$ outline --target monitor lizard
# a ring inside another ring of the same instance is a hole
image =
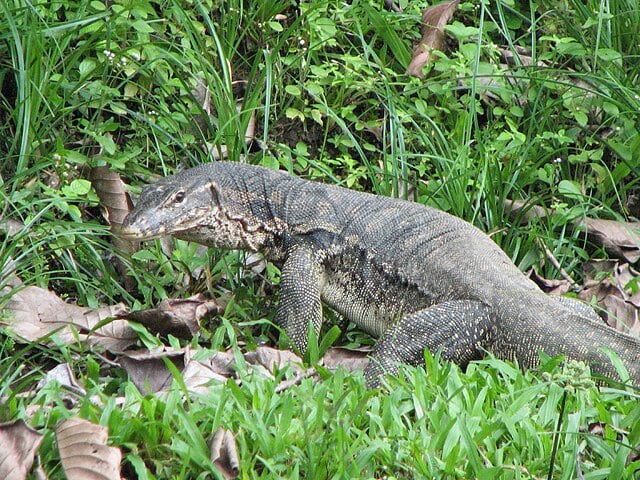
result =
[[[136,205],[124,221],[120,233],[128,238],[145,240],[167,235],[217,248],[262,252],[266,259],[281,267],[280,296],[276,318],[301,354],[307,350],[310,327],[318,334],[323,322],[323,303],[378,339],[364,374],[370,387],[378,386],[385,373],[397,374],[400,363],[415,365],[423,363],[425,348],[463,366],[489,352],[502,359],[516,360],[522,368],[531,368],[539,362],[539,352],[584,361],[598,374],[640,386],[640,340],[607,326],[589,306],[574,299],[548,296],[523,274],[489,236],[466,221],[439,210],[413,202],[365,193],[306,180],[282,172],[235,162],[215,162],[188,169],[144,188]],[[626,368],[630,378],[621,378],[606,350],[615,352]]]

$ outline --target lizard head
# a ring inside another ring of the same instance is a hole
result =
[[[254,194],[248,191],[234,176],[227,173],[226,161],[218,164],[207,164],[164,178],[152,185],[147,186],[143,189],[136,205],[125,219],[118,233],[127,239],[148,240],[168,235],[178,238],[221,248],[258,250],[266,235],[261,219],[255,218],[255,206],[249,198]]]

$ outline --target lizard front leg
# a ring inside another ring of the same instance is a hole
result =
[[[308,347],[308,335],[311,328],[318,336],[323,320],[321,297],[321,285],[323,273],[323,268],[310,247],[298,245],[291,249],[284,263],[281,274],[280,287],[281,288],[279,305],[276,318],[277,323],[284,328],[291,341],[301,354],[305,354]]]
[[[440,351],[443,358],[464,366],[470,361],[481,358],[493,328],[489,308],[481,302],[469,300],[457,300],[444,302],[410,314],[403,317],[383,334],[374,349],[370,363],[365,369],[365,377],[370,388],[378,387],[384,374],[398,375],[399,364],[417,365],[423,364],[425,348],[434,353]]]

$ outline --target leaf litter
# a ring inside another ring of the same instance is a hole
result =
[[[187,347],[180,349],[165,347],[150,351],[140,347],[138,335],[128,321],[142,323],[150,332],[189,340],[200,333],[202,320],[224,313],[224,303],[199,294],[185,299],[166,299],[154,308],[131,312],[122,304],[93,308],[87,308],[65,302],[53,292],[37,287],[18,287],[6,307],[7,312],[2,321],[10,332],[20,340],[30,342],[56,342],[67,344],[85,343],[93,348],[99,347],[116,356],[116,363],[126,371],[134,385],[144,394],[165,395],[173,383],[175,371],[179,372],[188,392],[206,396],[213,387],[232,381],[240,383],[239,368],[247,368],[250,374],[281,379],[274,392],[281,392],[310,377],[321,378],[315,368],[304,368],[302,360],[292,352],[262,346],[240,355],[245,365],[238,366],[238,353],[233,351],[211,352],[205,349]],[[586,280],[578,296],[585,301],[595,300],[607,310],[606,321],[613,327],[640,335],[638,312],[640,301],[637,285],[638,272],[622,260],[592,261],[585,266]],[[609,243],[608,252],[622,251],[626,259],[639,249],[635,225],[618,222],[585,222],[576,226],[599,232],[592,236],[604,246]],[[230,432],[224,430],[212,439],[211,459],[225,478],[235,478],[239,464],[235,440]],[[364,368],[368,361],[368,350],[351,350],[333,347],[326,352],[320,365],[329,370],[340,368],[355,370]],[[63,399],[70,409],[87,393],[76,381],[68,365],[62,363],[47,373],[39,388],[55,380],[68,392]],[[85,468],[104,472],[94,478],[120,478],[113,473],[119,470],[119,454],[102,445],[108,455],[99,462],[85,464],[68,449],[63,464],[72,471]],[[576,285],[568,280],[547,280],[531,275],[544,290],[554,293],[566,293],[576,289]],[[29,446],[21,447],[19,437],[5,436],[2,441],[14,449],[24,450],[23,455],[29,455]],[[547,210],[533,206],[523,218],[527,221],[549,214]],[[58,432],[75,432],[90,428],[80,423],[59,426]],[[513,201],[509,206],[513,215],[519,215],[522,204]],[[264,268],[264,261],[258,258],[255,276]],[[279,373],[288,368],[291,375],[282,379]],[[92,438],[93,433],[81,435],[76,438]],[[58,442],[72,441],[59,437]],[[1,459],[5,463],[13,460]]]
[[[6,309],[11,313],[4,322],[13,334],[28,342],[49,341],[54,335],[58,342],[69,344],[80,342],[103,348],[118,356],[118,361],[141,392],[160,394],[167,391],[173,380],[172,369],[168,368],[167,361],[180,372],[189,391],[205,394],[214,382],[238,381],[236,356],[233,351],[216,352],[206,360],[201,360],[200,350],[163,348],[151,351],[128,349],[138,344],[138,336],[126,319],[139,322],[152,332],[188,339],[199,333],[201,319],[223,312],[216,302],[199,295],[183,300],[167,299],[153,309],[131,312],[122,304],[92,309],[69,304],[52,292],[34,286],[16,290]],[[629,265],[640,260],[640,224],[587,219],[575,227],[584,229],[595,242],[603,246],[609,254],[625,261],[595,261],[585,266],[587,280],[578,297],[588,301],[594,298],[610,312],[607,316],[608,323],[616,328],[639,334],[638,308],[640,304],[637,283],[638,273]],[[77,472],[86,471],[94,478],[119,479],[120,450],[106,445],[108,435],[106,429],[81,419],[72,419],[58,424],[56,434],[64,469],[69,478],[76,478]],[[21,479],[26,477],[43,437],[21,421],[0,425],[0,478]],[[451,20],[459,2],[455,0],[424,9],[422,39],[416,47],[407,74],[423,78],[423,68],[435,59],[432,51],[444,49],[445,27]],[[314,369],[302,369],[302,360],[291,352],[264,347],[244,354],[244,360],[257,374],[275,377],[278,371],[289,367],[295,376],[281,382],[276,391],[281,391],[307,377],[316,375]],[[90,179],[106,211],[106,216],[116,232],[130,208],[131,202],[121,178],[104,167],[91,170]],[[239,470],[237,447],[231,431],[220,428],[210,440],[211,458],[225,478],[236,478]],[[362,369],[368,361],[368,350],[356,351],[331,347],[323,358],[325,368]],[[61,364],[49,372],[42,382],[56,381],[76,395],[86,394],[74,379],[68,364]],[[536,280],[547,292],[566,293],[577,287],[566,280],[547,280],[537,276]],[[126,252],[136,251],[140,246],[114,237],[114,246]],[[525,222],[548,213],[543,208],[536,206],[524,216]],[[256,119],[252,116],[245,133],[246,143],[252,141]],[[204,109],[210,113],[210,91],[201,85]],[[518,51],[518,58],[506,64],[527,65],[527,55]],[[209,145],[209,149],[221,158],[226,154],[226,147]],[[399,11],[393,2],[384,2],[392,11]],[[7,224],[0,227],[9,230],[18,226]],[[11,287],[20,287],[18,279]],[[126,279],[124,270],[117,270]]]

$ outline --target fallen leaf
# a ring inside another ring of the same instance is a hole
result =
[[[172,362],[179,371],[183,371],[185,364],[184,353],[184,349],[179,350],[175,350],[169,347],[162,347],[151,351],[144,350],[125,352],[119,357],[118,362],[125,370],[134,384],[140,392],[146,395],[168,390],[173,380],[173,376],[165,362],[167,360]]]
[[[452,17],[460,0],[454,0],[449,2],[445,2],[426,8],[423,12],[422,20],[423,24],[421,41],[414,49],[412,59],[407,69],[407,74],[420,78],[424,78],[423,67],[432,60],[432,50],[443,50],[445,36],[444,26],[448,24]]]
[[[35,456],[44,437],[28,425],[22,420],[16,420],[12,422],[0,424],[0,478],[7,480],[24,480],[31,469],[34,461]]]
[[[8,218],[4,218],[0,217],[0,233],[9,237],[13,237],[20,233],[24,231],[24,223],[20,221],[14,219],[10,217]]]
[[[533,268],[528,275],[531,280],[538,285],[538,287],[546,293],[552,295],[563,295],[575,289],[571,282],[566,279],[547,279],[539,275]]]
[[[126,318],[143,324],[149,331],[163,335],[172,335],[178,338],[190,339],[200,331],[200,322],[203,318],[224,313],[224,308],[201,293],[185,299],[165,299],[155,308],[125,313],[119,318]]]
[[[640,298],[640,291],[631,288],[631,284],[637,280],[638,273],[627,264],[620,264],[615,260],[592,260],[584,265],[586,278],[584,290],[578,294],[580,298],[589,303],[595,297],[598,304],[606,310],[606,320],[609,325],[621,331],[640,336],[640,320],[639,316]]]
[[[224,383],[235,375],[235,371],[228,375],[224,375],[217,373],[214,367],[207,363],[188,359],[188,360],[182,372],[182,378],[187,389],[190,392],[202,395],[207,395],[211,387],[216,384]]]
[[[193,93],[194,97],[201,105],[205,113],[210,117],[214,114],[211,103],[211,92],[209,86],[200,78]],[[236,105],[236,111],[242,114],[243,108],[241,97],[243,97],[247,87],[247,81],[242,80],[232,82],[233,97],[239,99]],[[252,110],[245,131],[244,136],[245,144],[248,146],[256,140],[255,135],[256,119],[255,110]],[[212,157],[216,160],[226,159],[228,156],[228,145],[218,145],[206,142],[207,147]],[[202,117],[197,120],[201,128],[206,128],[207,122]],[[259,145],[262,150],[264,145]]]
[[[400,13],[402,13],[403,9],[392,0],[384,0],[385,7],[389,10],[393,12]]]
[[[239,471],[239,458],[236,441],[234,435],[227,429],[219,428],[210,440],[210,456],[211,460],[225,479],[234,479],[238,477]]]
[[[518,199],[514,200],[510,199],[504,199],[504,208],[510,219],[519,224],[527,224],[532,220],[538,218],[545,218],[548,212],[544,207],[534,204],[529,200],[522,200]]]
[[[170,361],[180,373],[187,390],[193,393],[205,394],[214,383],[222,383],[235,376],[233,354],[229,352],[216,352],[210,361],[198,361],[193,359],[194,351],[189,347],[179,350],[175,350],[169,347],[163,347],[152,351],[143,350],[123,353],[118,362],[128,374],[131,380],[142,394],[158,394],[168,392],[173,381],[173,374],[167,366],[165,361]]]
[[[216,352],[214,356],[209,359],[209,364],[213,370],[213,371],[222,376],[229,377],[235,376],[236,372],[235,365],[235,357],[232,351],[228,350],[229,351],[220,351]]]
[[[117,448],[107,446],[108,434],[107,428],[79,418],[72,418],[61,422],[56,426],[55,433],[63,469],[67,478],[75,480],[120,480],[120,473],[121,451]]]
[[[22,279],[16,275],[17,265],[13,257],[8,255],[4,259],[4,263],[0,265],[0,293],[4,294],[10,292],[12,288],[16,288],[22,284]],[[29,232],[25,230],[25,227],[23,223],[10,217],[5,219],[2,212],[0,212],[0,233],[4,235],[8,238],[16,237],[19,235],[29,236]]]
[[[67,408],[70,408],[77,404],[78,398],[86,396],[86,391],[77,383],[68,363],[62,363],[49,370],[45,376],[37,382],[36,390],[40,390],[50,383],[54,382],[64,388],[61,396],[64,401]]]
[[[594,242],[604,247],[608,254],[616,258],[622,259],[632,264],[636,262],[640,259],[640,222],[625,222],[592,218],[588,218],[578,224],[587,231],[587,233]]]
[[[92,167],[89,174],[89,179],[100,200],[101,206],[105,209],[108,222],[115,227],[121,226],[125,218],[133,207],[130,197],[127,191],[126,187],[119,174],[111,170],[107,167]]]
[[[7,325],[7,330],[17,336],[29,342],[39,341],[50,335],[54,335],[61,341],[67,344],[75,344],[77,340],[73,329],[77,330],[80,341],[93,345],[99,345],[114,353],[122,352],[128,347],[137,342],[138,337],[126,320],[114,320],[98,328],[98,324],[111,317],[122,317],[128,309],[122,304],[97,308],[88,308],[66,303],[53,292],[34,286],[30,286],[16,292],[7,303],[5,310],[8,314],[1,322]]]
[[[603,247],[609,255],[626,261],[632,264],[640,260],[640,222],[627,222],[593,218],[575,220],[572,224],[584,230],[593,242]],[[516,221],[520,224],[525,224],[536,218],[545,218],[550,212],[542,206],[533,204],[527,200],[516,200],[506,199],[504,203],[505,211],[509,214],[511,221]]]
[[[323,366],[326,368],[333,370],[342,367],[350,371],[362,370],[369,364],[370,360],[371,348],[365,347],[357,349],[351,349],[340,347],[330,347],[322,358]]]
[[[279,370],[281,370],[287,366],[291,367],[292,371],[296,373],[302,370],[302,366],[303,362],[301,358],[293,352],[289,350],[282,350],[265,346],[258,346],[255,351],[249,351],[244,355],[248,364],[262,367],[272,374]]]
[[[100,204],[106,212],[105,216],[113,232],[117,233],[126,217],[132,208],[132,203],[126,187],[119,174],[112,171],[107,167],[92,167],[89,172],[89,179],[100,200]],[[131,292],[136,286],[136,280],[128,274],[128,267],[119,257],[114,256],[112,260],[115,268],[121,278],[126,290]],[[138,251],[140,247],[140,241],[126,239],[116,234],[110,239],[115,248],[129,254]]]

